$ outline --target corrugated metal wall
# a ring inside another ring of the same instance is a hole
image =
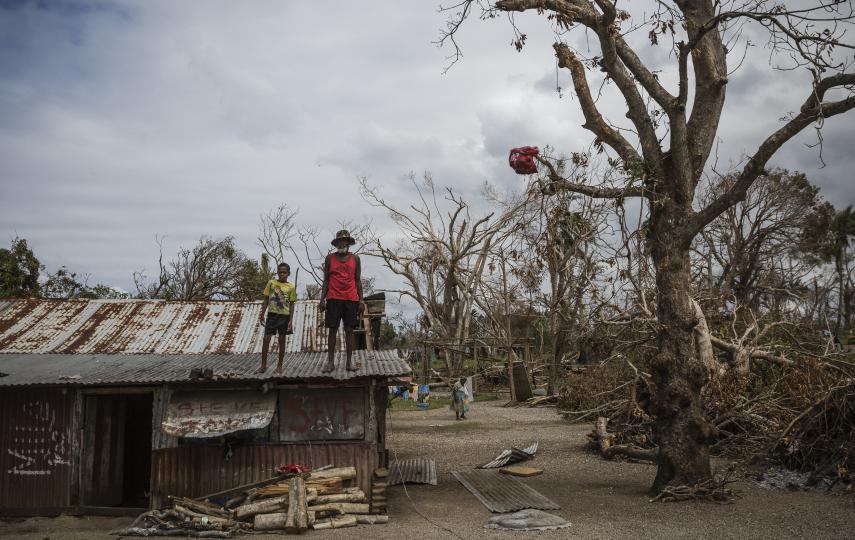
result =
[[[0,395],[0,508],[56,508],[69,506],[71,489],[72,433],[71,429],[74,392],[57,389],[32,388],[19,391],[3,391]]]
[[[189,497],[197,497],[273,477],[277,466],[293,463],[318,467],[329,464],[336,466],[356,466],[357,472],[356,485],[370,494],[372,473],[378,466],[378,452],[375,444],[361,442],[357,443],[279,444],[262,444],[235,446],[231,451],[231,456],[227,458],[227,449],[222,446],[183,446],[153,451],[151,507],[162,507],[167,504],[169,495]]]
[[[123,395],[98,395],[85,397],[83,456],[81,478],[82,504],[94,506],[114,506],[122,503],[122,495],[124,467],[125,419],[126,408]]]

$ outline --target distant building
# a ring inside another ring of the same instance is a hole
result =
[[[169,495],[196,497],[274,476],[276,467],[285,464],[356,466],[358,484],[369,494],[373,469],[386,465],[385,422],[388,383],[410,379],[410,367],[395,351],[355,351],[354,360],[362,365],[356,373],[345,372],[342,358],[331,375],[320,372],[326,360],[326,335],[316,301],[297,301],[294,316],[294,334],[288,337],[283,374],[275,374],[276,339],[271,341],[271,367],[265,375],[253,374],[259,363],[263,330],[258,321],[260,302],[184,302],[141,300],[0,300],[0,514],[108,513],[165,506]],[[369,323],[360,342],[371,347]]]

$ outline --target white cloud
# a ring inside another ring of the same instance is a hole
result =
[[[356,175],[366,175],[392,199],[405,203],[412,194],[404,175],[432,170],[437,183],[474,197],[485,180],[505,189],[517,189],[520,180],[506,166],[510,146],[548,144],[565,153],[587,147],[592,137],[580,127],[581,117],[565,73],[558,75],[565,97],[555,93],[554,36],[542,17],[518,17],[529,41],[519,55],[510,45],[512,34],[506,20],[469,21],[460,37],[465,57],[446,76],[441,74],[449,52],[433,45],[444,19],[433,4],[392,2],[167,2],[27,4],[0,10],[0,199],[0,234],[25,236],[48,267],[63,265],[129,291],[132,271],[156,264],[155,234],[167,235],[167,251],[194,243],[201,235],[232,236],[253,255],[258,214],[283,202],[300,209],[300,220],[332,230],[337,219],[374,220],[381,229],[389,229],[385,215],[360,200]],[[781,106],[795,110],[805,97],[790,90],[801,75],[771,72],[760,54],[732,78],[722,130],[722,159],[732,159],[752,150],[777,122]],[[830,121],[826,147],[827,168],[819,170],[816,153],[792,141],[776,162],[805,171],[827,189],[834,203],[855,199],[851,177],[852,121]],[[628,126],[622,101],[607,90],[601,105],[612,119]],[[644,58],[658,65],[670,62],[665,49],[648,52]],[[583,45],[582,33],[571,38]]]

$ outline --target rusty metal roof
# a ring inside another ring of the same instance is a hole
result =
[[[73,300],[23,299],[0,301],[0,353],[125,354],[193,354],[258,353],[261,349],[263,330],[258,320],[262,302],[194,302],[150,300]],[[286,340],[286,353],[327,351],[327,338],[317,301],[305,300],[296,302],[294,317],[294,333]],[[339,331],[339,351],[343,346],[344,333]],[[277,339],[271,341],[271,352],[277,351]]]
[[[521,481],[514,477],[502,474],[494,470],[464,470],[451,472],[454,477],[492,512],[501,513],[512,512],[528,508],[544,510],[553,510],[560,509],[559,505]]]
[[[177,383],[199,381],[189,378],[192,369],[212,369],[214,381],[323,380],[343,381],[360,378],[393,378],[411,375],[411,369],[395,350],[369,351],[354,351],[354,361],[362,366],[355,372],[346,372],[344,353],[336,352],[336,367],[332,373],[323,373],[322,369],[328,359],[325,352],[290,353],[285,355],[282,374],[275,374],[276,354],[269,355],[267,372],[260,375],[254,373],[260,363],[260,354],[187,354],[183,355],[143,354],[128,355],[116,354],[0,354],[0,372],[8,375],[0,377],[0,387],[35,385],[77,385],[92,386]]]

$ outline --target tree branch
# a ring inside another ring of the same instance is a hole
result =
[[[764,171],[766,163],[784,144],[812,123],[843,113],[855,108],[855,95],[833,102],[821,102],[827,90],[855,85],[855,74],[838,74],[822,79],[815,85],[814,90],[802,106],[799,113],[765,140],[750,159],[731,188],[705,207],[691,216],[682,232],[685,238],[693,238],[702,229],[728,208],[743,200],[749,187]]]
[[[562,190],[589,196],[593,198],[612,199],[620,199],[632,197],[639,197],[646,196],[640,186],[630,186],[622,188],[613,188],[589,186],[569,181],[560,175],[552,163],[542,156],[536,156],[536,159],[542,164],[547,167],[549,178],[552,182],[551,186],[558,190]]]

